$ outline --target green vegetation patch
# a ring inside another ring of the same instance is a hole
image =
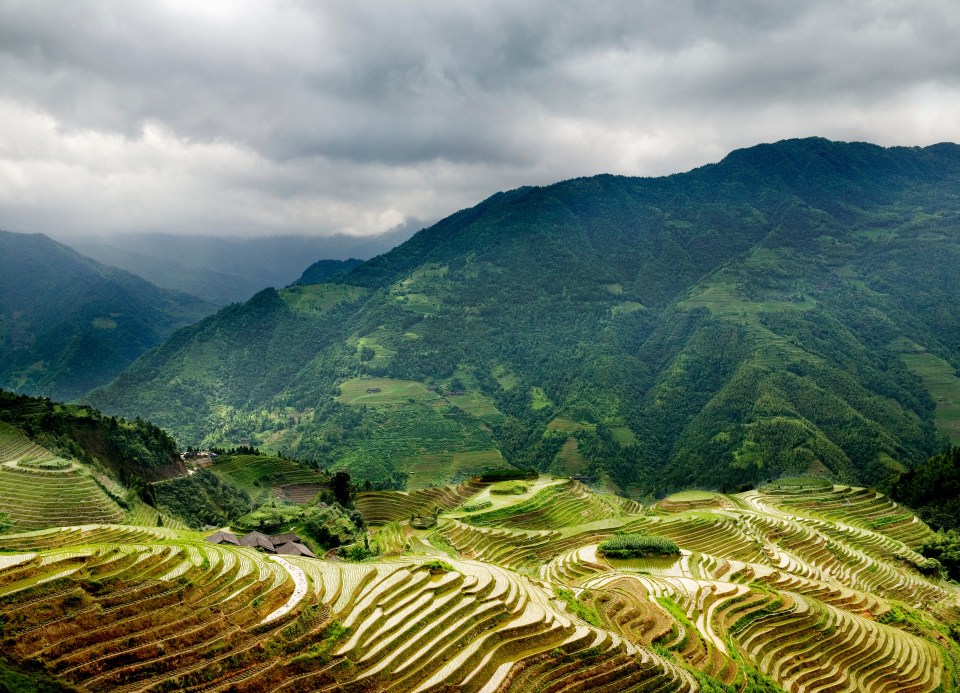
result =
[[[506,367],[502,365],[498,365],[493,368],[492,374],[504,391],[509,391],[516,387],[518,383],[518,377]]]
[[[518,469],[514,467],[506,467],[499,469],[490,469],[484,470],[476,477],[483,482],[493,482],[515,480],[521,479],[528,480],[536,480],[540,473],[535,469]]]
[[[111,318],[103,317],[98,317],[91,320],[91,325],[95,328],[105,330],[113,330],[117,329],[118,325],[117,321]]]
[[[628,314],[647,309],[642,303],[634,301],[625,301],[614,305],[611,309],[612,314],[614,317]]]
[[[531,496],[517,502],[476,515],[466,517],[462,520],[472,525],[494,527],[507,527],[519,529],[559,529],[620,516],[622,512],[599,496],[589,492],[581,485],[574,481],[547,486]]]
[[[340,284],[317,284],[313,285],[296,285],[280,290],[279,295],[292,311],[306,315],[318,315],[326,313],[338,304],[357,300],[367,294],[368,290],[364,288]]]
[[[497,495],[522,495],[529,492],[529,486],[522,481],[517,480],[515,481],[504,481],[495,483],[490,488],[490,493]]]
[[[952,447],[903,473],[890,488],[891,498],[907,506],[935,529],[946,530],[960,530],[960,447]],[[933,553],[925,551],[924,555],[943,560],[939,552],[946,552],[948,560],[960,566],[960,541],[954,541],[955,536],[942,535],[943,545]],[[960,579],[960,569],[954,578]]]
[[[33,660],[20,664],[9,663],[5,658],[0,657],[0,690],[12,693],[67,693],[77,690],[52,678],[38,660]]]
[[[582,601],[571,591],[562,587],[554,586],[554,592],[555,596],[564,602],[570,612],[574,614],[592,626],[599,628],[603,627],[603,623],[599,614],[596,609],[586,604]]]
[[[577,439],[573,437],[568,437],[559,451],[556,456],[552,468],[554,471],[563,476],[573,476],[582,471],[584,461],[579,449],[579,444]]]
[[[615,426],[610,428],[610,434],[614,441],[623,446],[635,445],[637,442],[637,437],[633,430],[627,426]]]
[[[414,292],[409,293],[400,293],[395,296],[395,300],[405,309],[423,315],[433,315],[438,311],[441,305],[440,300],[424,293]]]
[[[408,478],[406,487],[408,491],[446,484],[457,478],[469,477],[485,471],[497,468],[506,468],[506,463],[497,449],[450,452],[422,454],[416,457],[402,460],[402,466],[407,470]]]
[[[596,425],[594,424],[579,422],[561,417],[557,417],[550,421],[545,430],[544,435],[551,434],[571,434],[580,431],[588,431],[592,432],[596,430]]]
[[[531,407],[534,411],[538,411],[555,405],[546,394],[542,388],[538,387],[533,387],[531,390]]]
[[[691,502],[710,501],[716,499],[716,493],[708,491],[694,490],[689,490],[676,493],[670,495],[666,500],[673,502]]]
[[[355,347],[360,361],[367,364],[372,367],[384,367],[396,353],[396,351],[385,346],[377,339],[382,335],[378,334],[376,335],[368,335],[357,339]]]
[[[156,507],[176,517],[192,528],[198,529],[206,525],[223,526],[251,511],[252,500],[245,490],[225,481],[206,469],[199,469],[192,475],[153,484],[149,489]]]
[[[816,477],[785,477],[774,481],[763,488],[768,492],[774,492],[778,491],[795,493],[807,491],[820,491],[832,489],[833,485],[832,481],[828,479]]]
[[[960,378],[957,377],[955,369],[942,359],[930,353],[902,353],[900,357],[910,370],[919,375],[936,403],[935,420],[938,429],[948,436],[952,444],[960,444]]]
[[[428,570],[432,574],[441,574],[449,572],[454,572],[454,567],[449,562],[441,560],[431,560],[422,564],[422,567]]]
[[[459,395],[446,397],[449,402],[473,416],[492,422],[498,422],[503,420],[503,415],[497,408],[492,398],[479,392],[471,390]]]
[[[263,455],[220,455],[210,470],[215,474],[232,482],[249,493],[256,493],[261,490],[276,486],[312,484],[328,484],[330,480],[326,473],[319,472],[293,460]]]
[[[635,533],[629,534],[620,534],[600,543],[598,547],[598,553],[607,557],[624,559],[654,556],[671,556],[680,555],[679,546],[672,540],[664,537]]]
[[[342,383],[339,387],[341,392],[336,401],[345,404],[381,405],[389,405],[408,404],[414,402],[425,402],[440,399],[438,394],[428,389],[423,383],[414,381],[385,378],[356,378]]]

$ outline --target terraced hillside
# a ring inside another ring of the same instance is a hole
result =
[[[741,692],[944,691],[957,688],[960,653],[953,626],[960,620],[960,587],[940,580],[917,549],[931,531],[901,507],[874,492],[842,486],[772,488],[733,495],[684,493],[648,508],[594,492],[571,480],[540,477],[522,493],[500,495],[480,483],[410,493],[380,492],[361,496],[358,505],[377,526],[371,545],[390,545],[391,553],[358,563],[266,555],[249,548],[206,543],[202,534],[172,529],[97,524],[0,535],[0,632],[6,656],[17,662],[40,661],[54,677],[85,690],[290,691],[313,690],[380,691],[737,691]],[[602,542],[619,531],[669,537],[680,547],[679,556],[612,559],[603,556]],[[437,526],[420,531],[409,526],[409,513],[440,510]]]
[[[82,465],[61,458],[34,443],[11,425],[0,423],[0,511],[9,515],[14,527],[29,529],[74,524],[105,522],[123,522],[124,510],[104,490],[103,483],[110,480],[98,481],[90,471]]]
[[[323,490],[328,489],[330,481],[329,475],[315,471],[299,463],[279,457],[255,455],[220,456],[210,469],[215,474],[230,481],[255,497],[266,495],[296,503],[306,503]]]

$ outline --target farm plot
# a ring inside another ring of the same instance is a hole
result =
[[[485,484],[470,481],[454,487],[440,486],[408,492],[386,491],[361,493],[356,500],[356,507],[363,515],[367,523],[373,525],[384,524],[395,521],[408,520],[414,515],[432,514],[436,509],[449,510],[456,508],[483,488]]]
[[[551,486],[540,491],[528,500],[498,509],[467,516],[464,521],[476,526],[497,527],[506,527],[520,529],[556,529],[567,526],[583,524],[593,521],[622,515],[623,511],[620,507],[591,492],[579,482],[571,481],[563,484]]]
[[[296,502],[307,502],[330,485],[328,476],[291,460],[275,457],[251,455],[235,455],[231,456],[220,456],[209,470],[243,488],[253,495],[261,494],[273,488],[278,496]]]
[[[389,405],[405,404],[412,402],[427,402],[440,399],[439,395],[420,382],[382,378],[357,378],[344,382],[339,387],[340,393],[336,400],[344,404]]]
[[[93,524],[0,536],[0,620],[14,661],[41,660],[62,681],[88,690],[289,691],[308,690],[463,691],[640,691],[755,690],[767,678],[788,693],[829,693],[844,691],[931,693],[956,689],[959,648],[948,635],[958,619],[960,587],[921,573],[915,543],[930,530],[914,519],[902,528],[905,511],[882,496],[859,489],[813,485],[738,494],[686,493],[650,509],[597,494],[578,482],[541,477],[520,495],[491,495],[489,485],[474,483],[416,491],[362,493],[356,504],[376,528],[369,545],[382,551],[380,558],[357,563],[288,557],[276,562],[251,549],[207,544],[199,534],[175,529]],[[615,559],[602,556],[597,545],[619,532],[671,539],[680,547],[680,556]],[[438,512],[437,526],[419,530],[409,526],[410,515]],[[491,504],[468,512],[463,505]]]
[[[124,512],[96,483],[92,477],[77,468],[57,472],[13,466],[0,465],[0,510],[9,514],[16,528],[28,529],[94,523],[116,523],[124,521]]]
[[[505,466],[495,447],[492,432],[484,421],[472,416],[440,399],[425,403],[414,399],[413,403],[405,401],[387,405],[366,406],[362,412],[364,422],[361,431],[347,440],[344,458],[352,473],[382,475],[384,467],[408,474],[412,488],[433,484],[453,483],[484,468]],[[365,471],[371,463],[373,469]]]

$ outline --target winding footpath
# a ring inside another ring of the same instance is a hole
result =
[[[301,568],[292,564],[280,556],[272,555],[267,558],[278,563],[285,568],[294,580],[295,584],[295,590],[285,604],[266,616],[261,623],[267,623],[275,620],[289,613],[306,595],[308,584],[307,576]]]

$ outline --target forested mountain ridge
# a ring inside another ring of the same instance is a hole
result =
[[[68,400],[112,379],[144,351],[154,346],[176,329],[212,312],[213,306],[195,297],[177,292],[162,290],[139,277],[92,260],[41,234],[20,234],[0,230],[0,386],[31,394],[41,394]]]
[[[807,138],[736,151],[719,163],[665,178],[592,177],[502,193],[427,228],[402,245],[325,284],[267,291],[179,332],[90,399],[106,411],[146,417],[172,430],[183,442],[236,443],[245,440],[349,470],[359,478],[413,487],[502,463],[594,477],[624,492],[642,495],[695,484],[731,488],[788,473],[828,473],[842,480],[870,483],[931,454],[956,432],[960,416],[951,409],[958,361],[960,226],[960,147],[889,148]]]

